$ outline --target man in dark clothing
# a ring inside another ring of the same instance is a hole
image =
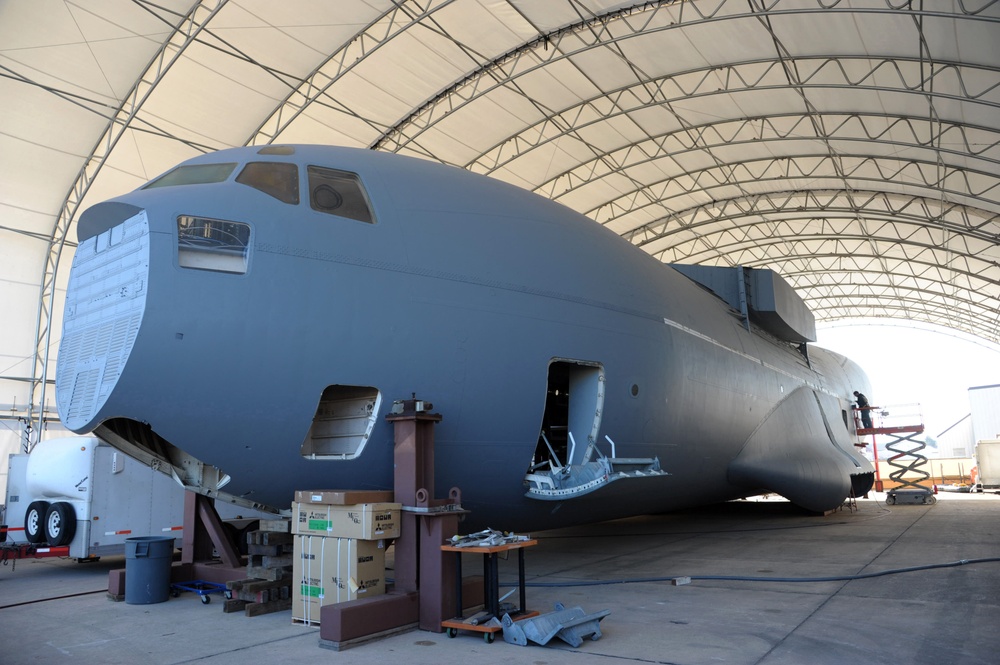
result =
[[[860,412],[863,428],[868,429],[872,428],[872,423],[871,419],[869,402],[866,396],[858,391],[853,391],[857,404],[857,408]]]

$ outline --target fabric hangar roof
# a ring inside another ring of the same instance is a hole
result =
[[[0,354],[0,380],[24,385],[25,399],[36,403],[54,364],[61,308],[79,214],[91,204],[133,189],[188,157],[225,147],[277,143],[324,143],[391,151],[454,165],[519,185],[583,213],[664,262],[772,268],[793,286],[821,322],[848,319],[903,319],[956,329],[991,342],[1000,343],[1000,3],[996,0],[717,0],[626,2],[599,0],[311,0],[156,0],[16,0],[0,5],[0,271],[6,311]]]

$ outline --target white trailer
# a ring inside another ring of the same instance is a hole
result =
[[[83,560],[124,553],[126,538],[140,536],[182,535],[185,490],[170,477],[131,458],[95,437],[69,437],[38,442],[30,454],[11,454],[6,499],[6,517],[9,541],[59,549],[60,555]],[[233,514],[236,508],[219,506],[220,512]]]
[[[996,490],[1000,489],[1000,440],[982,440],[978,442],[976,449],[977,477],[973,486],[975,491]]]

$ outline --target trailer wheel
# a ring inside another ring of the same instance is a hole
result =
[[[48,502],[42,501],[33,501],[27,508],[24,521],[25,535],[28,542],[32,544],[38,544],[43,543],[45,536],[43,529],[44,520],[49,506]]]
[[[58,502],[50,505],[45,515],[45,535],[51,547],[64,546],[70,543],[75,533],[76,522],[75,511],[72,505],[66,502]]]

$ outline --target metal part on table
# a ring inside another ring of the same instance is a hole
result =
[[[462,536],[457,535],[452,537],[448,544],[454,547],[491,547],[518,542],[525,542],[531,539],[529,535],[518,535],[511,533],[504,534],[503,532],[492,529],[485,529],[485,530]]]
[[[448,513],[465,514],[472,512],[464,509],[460,504],[450,504],[431,506],[401,506],[401,511],[422,514],[426,514],[431,515]]]
[[[588,614],[579,607],[567,609],[560,603],[556,603],[554,612],[516,622],[506,613],[502,620],[504,640],[509,643],[527,647],[528,639],[540,645],[546,645],[553,637],[557,637],[573,647],[579,647],[586,636],[597,641],[602,635],[599,625],[600,620],[609,615],[610,609]]]

